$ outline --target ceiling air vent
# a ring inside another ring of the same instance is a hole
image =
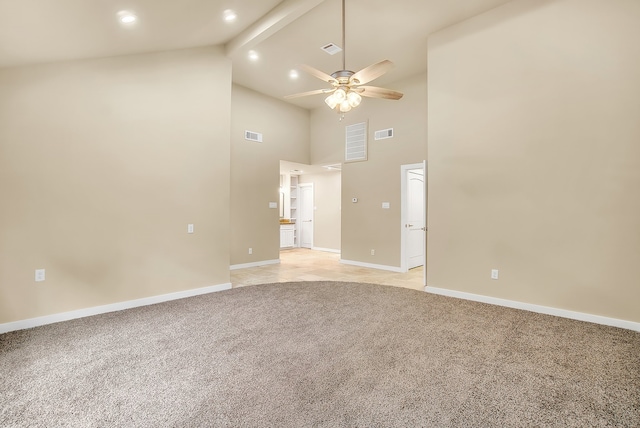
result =
[[[350,162],[367,160],[367,122],[346,126],[345,161]]]
[[[263,137],[261,133],[254,132],[250,131],[245,131],[245,139],[250,141],[261,142],[263,141],[262,138]]]
[[[342,51],[342,48],[332,43],[330,43],[326,45],[321,47],[321,49],[331,55],[335,55],[337,53]]]
[[[389,129],[380,130],[375,132],[375,140],[387,139],[388,138],[393,138],[393,128],[387,128]]]

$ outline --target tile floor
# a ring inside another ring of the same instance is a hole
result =
[[[300,248],[284,250],[280,252],[280,264],[269,265],[235,270],[231,270],[231,280],[233,288],[251,285],[279,282],[302,281],[315,281],[328,280],[373,283],[403,287],[423,291],[423,267],[415,268],[406,273],[399,273],[376,269],[367,268],[343,264],[339,262],[340,258],[339,254]]]

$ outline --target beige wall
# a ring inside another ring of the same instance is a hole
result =
[[[427,145],[427,89],[426,74],[422,74],[387,86],[406,93],[401,100],[395,101],[365,98],[360,106],[345,115],[345,120],[340,122],[336,113],[323,106],[311,112],[311,164],[329,164],[344,161],[345,125],[368,121],[369,136],[368,161],[343,164],[342,173],[342,227],[341,258],[347,260],[400,268],[401,216],[400,205],[401,165],[421,162],[426,159]],[[395,138],[375,141],[373,135],[374,131],[393,127]],[[381,209],[382,202],[390,202],[390,209]],[[355,204],[350,201],[356,196],[360,201]],[[370,249],[376,249],[375,256],[370,255]]]
[[[636,0],[569,0],[547,1],[515,1],[431,36],[429,42],[429,196],[428,285],[633,321],[640,322],[640,140],[640,3]],[[490,269],[500,269],[500,280],[490,281]]]
[[[231,64],[219,49],[209,48],[53,64],[0,70],[0,280],[0,323],[18,320],[229,282],[229,209],[229,145]],[[34,283],[34,269],[46,268],[46,282]],[[195,235],[186,234],[187,223],[195,223]]]
[[[324,173],[314,174],[304,174],[300,176],[300,183],[313,183],[314,187],[314,248],[325,250],[331,250],[340,251],[341,239],[341,173],[338,171],[329,171]]]
[[[279,192],[280,160],[285,160],[309,164],[309,111],[258,93],[238,85],[233,85],[232,95],[231,146],[231,265],[260,262],[279,259],[279,209],[269,209],[269,202],[279,202]],[[244,139],[245,130],[263,133],[263,143],[252,142]],[[253,248],[253,255],[248,254],[248,248]]]

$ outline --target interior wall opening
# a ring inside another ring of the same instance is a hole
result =
[[[341,231],[341,164],[325,165],[310,165],[280,160],[280,251],[289,251],[296,249],[304,248],[335,253],[340,253]]]

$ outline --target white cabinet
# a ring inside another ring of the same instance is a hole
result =
[[[295,224],[284,224],[280,226],[280,247],[285,248],[294,247],[295,243]]]
[[[292,222],[296,223],[296,219],[298,216],[298,184],[299,176],[292,175],[290,178],[290,218]],[[293,242],[293,246],[298,246],[297,237],[297,227],[294,223],[293,228],[293,235],[294,233]]]

